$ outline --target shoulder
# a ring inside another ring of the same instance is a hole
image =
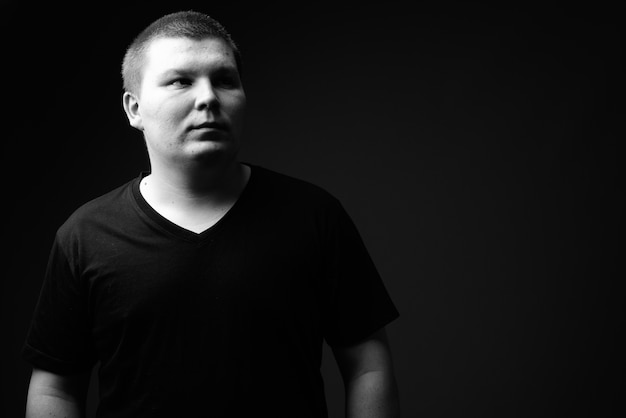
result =
[[[338,199],[326,189],[310,181],[267,168],[256,165],[251,165],[252,167],[255,185],[255,189],[266,198],[273,198],[278,199],[285,203],[300,203],[309,206],[334,206],[339,204]]]
[[[70,214],[63,224],[58,228],[57,235],[60,238],[66,238],[97,226],[119,221],[124,212],[127,212],[132,200],[132,184],[138,180],[134,179],[106,193],[92,199],[82,204]]]

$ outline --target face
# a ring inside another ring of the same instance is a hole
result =
[[[226,42],[216,38],[197,40],[185,38],[164,38],[154,40],[147,50],[140,90],[136,96],[128,92],[124,94],[124,107],[132,127],[143,130],[152,166],[165,164],[169,166],[204,161],[208,158],[231,158],[238,152],[242,130],[246,98],[239,76],[233,51]]]

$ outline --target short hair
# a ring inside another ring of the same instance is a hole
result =
[[[241,77],[242,69],[241,52],[229,33],[221,23],[206,14],[191,10],[171,13],[163,16],[153,22],[142,31],[133,41],[127,49],[122,64],[122,71],[123,87],[126,92],[138,93],[142,80],[142,71],[145,61],[145,54],[151,42],[161,38],[180,37],[201,40],[207,38],[217,38],[226,42],[233,50],[238,71]]]

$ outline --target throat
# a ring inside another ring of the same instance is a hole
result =
[[[140,192],[148,204],[160,215],[177,226],[198,234],[207,230],[213,226],[228,213],[235,204],[246,186],[250,176],[250,167],[241,165],[241,171],[210,192],[201,194],[191,194],[186,190],[179,187],[173,187],[165,182],[160,182],[158,178],[151,175],[144,177],[140,184]]]
[[[198,234],[208,230],[222,219],[234,205],[234,201],[231,205],[218,208],[212,208],[199,211],[193,214],[188,211],[181,211],[169,209],[160,211],[156,209],[159,214],[171,222],[182,228]]]

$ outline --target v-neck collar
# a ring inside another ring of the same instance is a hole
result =
[[[157,226],[162,231],[176,239],[180,239],[190,242],[199,244],[208,240],[219,230],[229,223],[245,203],[254,186],[256,178],[256,166],[246,163],[243,164],[251,168],[250,176],[247,183],[231,208],[215,223],[206,229],[198,233],[187,229],[169,220],[156,211],[146,200],[141,193],[140,188],[141,180],[150,173],[147,171],[142,171],[132,184],[132,194],[135,202],[142,213],[146,215],[147,219]]]

